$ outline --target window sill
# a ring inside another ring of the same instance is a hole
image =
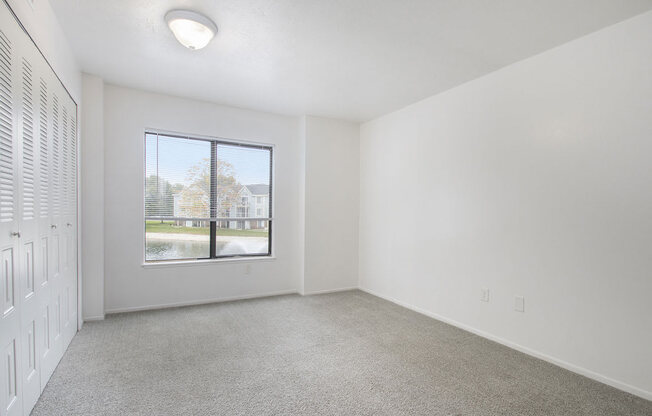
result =
[[[254,262],[267,261],[272,261],[277,258],[273,256],[262,256],[258,257],[239,257],[215,259],[190,260],[168,261],[144,263],[140,266],[144,268],[176,267],[183,266],[193,266],[208,265],[224,263]]]

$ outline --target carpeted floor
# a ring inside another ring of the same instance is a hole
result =
[[[113,315],[101,322],[87,323],[73,341],[32,413],[36,416],[155,415],[440,415],[564,415],[617,416],[652,415],[652,403],[601,384],[359,291],[304,297],[294,295],[165,310]]]

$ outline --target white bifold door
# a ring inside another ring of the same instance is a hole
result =
[[[6,4],[0,4],[0,342],[0,415],[28,415],[77,330],[77,106]]]

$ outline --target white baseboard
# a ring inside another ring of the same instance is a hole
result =
[[[286,290],[282,291],[278,291],[247,295],[228,297],[212,298],[193,301],[168,303],[164,304],[159,304],[140,306],[108,309],[104,312],[107,314],[111,314],[129,312],[133,312],[149,310],[165,309],[170,308],[186,306],[191,306],[207,304],[224,302],[259,298],[284,295],[293,294],[298,294],[297,290]]]
[[[101,316],[97,316],[85,317],[83,318],[83,322],[90,322],[97,321],[101,321],[105,319],[105,316],[103,315],[99,315]]]
[[[347,287],[331,289],[322,290],[309,292],[306,292],[300,293],[304,296],[316,295],[340,292],[355,290],[360,289],[356,286],[351,286],[353,287]]]
[[[652,392],[644,390],[587,369],[562,360],[507,340],[470,326],[448,318],[387,296],[377,293],[372,290],[361,287],[359,287],[360,290],[398,305],[443,322],[454,326],[521,352],[540,359],[586,377],[618,389],[648,400],[652,400]]]

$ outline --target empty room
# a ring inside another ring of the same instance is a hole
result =
[[[652,0],[1,0],[0,9],[0,416],[354,415],[495,416],[652,416]]]

